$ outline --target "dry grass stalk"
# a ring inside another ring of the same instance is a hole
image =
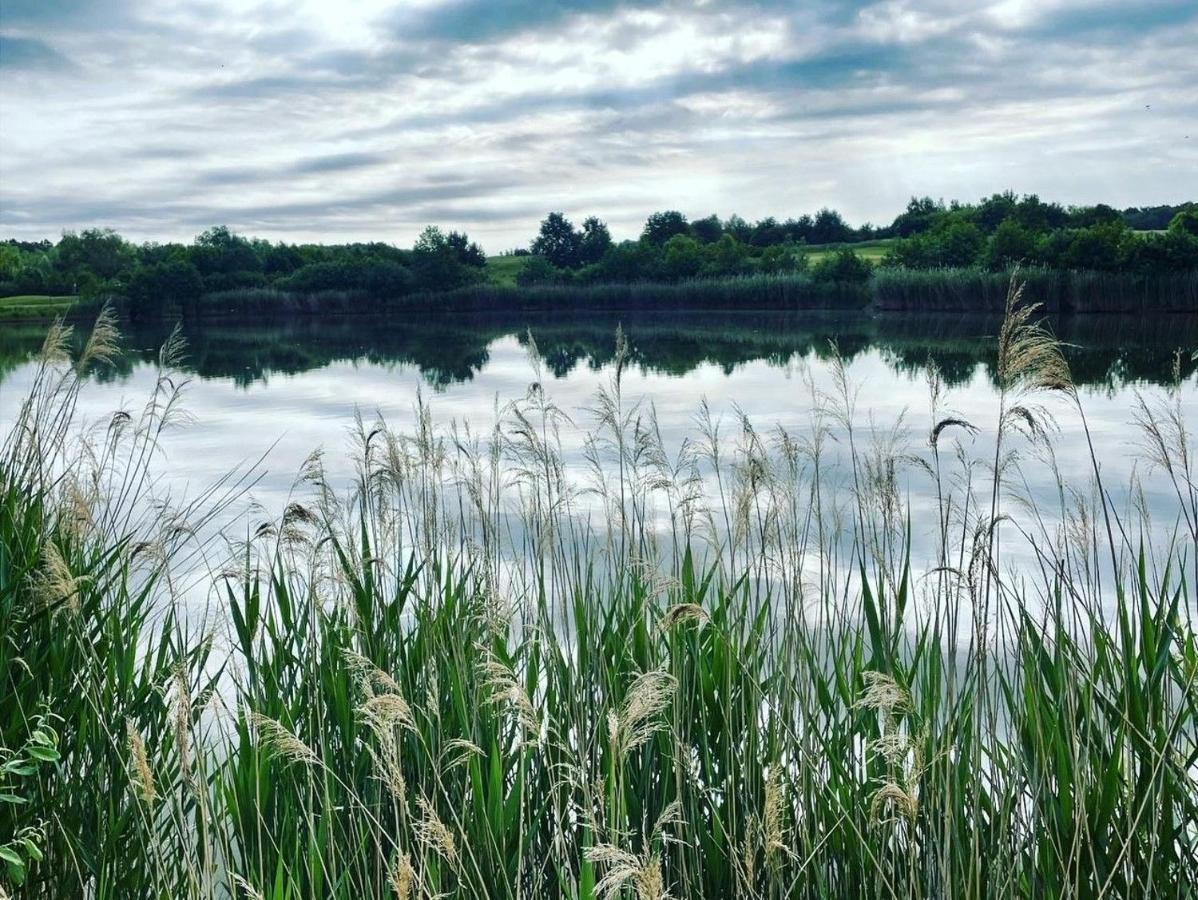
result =
[[[414,827],[416,836],[421,843],[441,856],[455,866],[459,858],[454,835],[438,816],[431,803],[424,797],[417,797],[417,805],[421,814]]]
[[[411,900],[417,881],[416,874],[411,862],[409,854],[403,854],[390,872],[391,887],[396,896],[397,900]]]
[[[229,877],[232,884],[240,888],[243,895],[251,900],[264,900],[262,893],[256,888],[245,878],[235,873],[230,873]]]
[[[481,666],[484,683],[489,691],[489,701],[493,704],[505,707],[511,710],[523,734],[522,746],[535,746],[539,743],[541,727],[530,698],[515,676],[511,668],[488,652]]]
[[[91,579],[86,575],[74,576],[62,553],[53,541],[47,541],[43,546],[43,561],[42,568],[35,577],[35,591],[47,608],[57,608],[64,605],[77,613],[80,607],[79,594],[81,587]]]
[[[192,716],[192,702],[185,668],[182,662],[176,665],[173,676],[175,696],[173,723],[180,768],[180,775],[187,786],[194,788],[195,784],[192,768],[192,751],[190,735]]]
[[[151,806],[156,802],[158,796],[154,777],[143,738],[132,720],[126,720],[127,741],[131,758],[131,780],[138,795],[146,805]]]
[[[641,674],[631,685],[619,713],[611,712],[608,717],[609,735],[614,748],[623,757],[644,744],[662,727],[662,723],[654,720],[670,703],[677,685],[673,677],[659,669]]]
[[[39,361],[49,364],[55,364],[69,361],[70,355],[69,350],[71,337],[73,336],[73,326],[67,324],[59,317],[50,325],[38,355]]]
[[[762,818],[763,841],[767,864],[774,868],[780,864],[782,856],[790,852],[786,842],[786,831],[783,818],[783,788],[781,778],[781,768],[776,765],[770,767],[765,786],[764,806]]]
[[[1061,351],[1060,342],[1038,322],[1032,320],[1040,308],[1038,304],[1022,305],[1023,284],[1016,275],[1012,277],[1008,292],[1004,318],[998,338],[998,360],[997,371],[999,383],[1008,390],[1020,387],[1037,390],[1073,391],[1073,384],[1069,367]]]
[[[116,314],[112,307],[107,304],[100,311],[77,364],[77,371],[82,374],[93,364],[110,364],[119,354],[119,333]]]
[[[911,709],[911,700],[909,692],[890,676],[881,672],[869,671],[862,673],[862,678],[865,683],[865,688],[861,697],[855,705],[856,707],[876,710],[889,719],[894,713]]]
[[[315,766],[324,764],[313,750],[278,721],[251,710],[250,719],[258,733],[261,748],[276,755],[285,760]]]
[[[893,820],[897,817],[902,817],[913,821],[918,811],[918,799],[896,782],[888,782],[880,788],[871,801],[870,815],[872,820],[876,823]]]
[[[665,889],[659,856],[646,854],[641,858],[612,844],[599,844],[586,850],[584,855],[587,860],[601,866],[605,871],[595,888],[596,894],[608,900],[619,896],[626,887],[631,886],[636,892],[637,900],[668,900],[669,895]]]
[[[659,623],[659,628],[664,631],[668,631],[674,627],[691,621],[701,627],[709,621],[710,617],[702,607],[693,603],[680,603],[670,608],[663,616]]]

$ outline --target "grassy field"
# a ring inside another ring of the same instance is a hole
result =
[[[1161,533],[1136,503],[1116,507],[1092,449],[1088,473],[1052,466],[1042,406],[1051,396],[1085,414],[1058,345],[1012,304],[996,344],[999,411],[985,423],[949,414],[938,373],[929,370],[929,443],[919,452],[933,501],[913,516],[895,473],[911,463],[904,449],[858,432],[854,386],[834,358],[828,395],[816,394],[810,431],[775,433],[701,413],[682,447],[662,445],[650,411],[623,395],[627,348],[618,332],[609,380],[594,399],[587,436],[539,389],[504,406],[492,430],[439,427],[422,407],[412,434],[358,421],[357,486],[336,494],[314,454],[296,480],[294,501],[273,521],[246,521],[224,547],[199,537],[240,488],[229,480],[180,509],[166,509],[154,487],[158,438],[179,414],[178,341],[165,345],[151,402],[102,429],[76,430],[73,413],[83,374],[113,355],[113,320],[103,320],[77,360],[65,358],[65,335],[48,340],[42,369],[0,455],[0,860],[4,893],[23,897],[326,898],[770,898],[1191,898],[1198,879],[1198,632],[1195,628],[1198,479],[1181,393],[1144,398],[1133,411],[1158,496],[1177,498]],[[580,436],[604,478],[574,484],[563,461]],[[936,538],[930,569],[914,570],[908,540],[914,527]],[[1060,500],[1037,504],[1020,491],[1028,476],[1056,478]],[[970,437],[979,428],[994,436],[993,456],[977,459]],[[198,578],[207,613],[178,591]]]
[[[527,262],[530,257],[526,256],[492,256],[487,259],[486,273],[489,283],[498,286],[515,286],[517,276]]]
[[[881,261],[894,241],[893,239],[883,239],[872,241],[866,241],[857,243],[841,244],[810,245],[804,249],[809,261],[814,263],[828,256],[841,249],[850,249],[863,259],[875,264]]]
[[[73,296],[19,295],[18,296],[0,297],[0,319],[47,318],[68,313],[72,311],[82,311],[92,306]]]

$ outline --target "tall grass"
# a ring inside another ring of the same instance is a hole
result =
[[[585,285],[519,287],[501,284],[480,284],[443,292],[425,292],[393,297],[374,296],[360,291],[327,291],[305,294],[266,288],[238,289],[207,294],[194,309],[195,315],[217,318],[230,315],[287,316],[326,313],[371,313],[423,310],[481,312],[497,310],[716,309],[860,309],[870,301],[866,286],[843,283],[821,283],[803,275],[759,275],[704,279],[672,283],[640,282]]]
[[[333,291],[299,294],[267,288],[242,289],[208,294],[195,309],[197,315],[213,317],[234,314],[270,316],[324,313],[375,313],[419,309],[472,311],[523,310],[753,309],[758,310],[875,309],[881,311],[1002,313],[1012,273],[975,268],[912,269],[876,268],[867,283],[821,282],[804,273],[710,278],[671,283],[644,282],[523,287],[485,283],[445,292],[419,293],[398,297],[377,297],[358,291]],[[1029,268],[1020,273],[1028,300],[1053,313],[1100,313],[1193,312],[1198,310],[1198,273],[1149,274]]]
[[[1092,313],[1193,312],[1198,309],[1198,273],[1150,274],[1060,270],[1033,267],[1020,272],[1028,302],[1037,303],[1050,312]],[[880,268],[874,272],[871,282],[873,305],[882,311],[949,311],[1002,313],[1012,273],[973,268],[915,270],[898,268]]]
[[[859,284],[820,282],[805,274],[758,275],[698,279],[671,283],[644,282],[518,287],[495,285],[470,286],[438,295],[418,294],[395,301],[399,305],[470,310],[505,308],[532,309],[594,309],[860,309],[869,303],[868,286]]]
[[[667,448],[649,408],[624,394],[628,348],[619,334],[609,380],[581,425],[551,401],[540,378],[484,432],[437,426],[424,406],[411,434],[357,422],[357,487],[339,494],[315,454],[297,478],[292,501],[276,520],[249,523],[227,555],[197,536],[238,485],[231,479],[178,515],[153,504],[154,439],[176,411],[175,346],[162,356],[158,391],[139,422],[120,418],[86,441],[71,422],[84,361],[66,368],[58,336],[48,341],[40,378],[2,454],[0,743],[14,752],[50,720],[61,757],[0,785],[0,843],[26,833],[39,852],[22,856],[23,895],[53,897],[868,897],[1192,897],[1198,878],[1198,645],[1194,628],[1198,522],[1193,450],[1180,393],[1143,399],[1136,410],[1148,461],[1176,499],[1176,521],[1151,523],[1142,506],[1117,504],[1094,449],[1090,477],[1059,474],[1046,421],[1053,400],[1084,410],[1057,345],[1010,292],[998,352],[1002,409],[992,423],[955,413],[937,371],[929,371],[928,446],[914,455],[888,432],[864,429],[846,368],[833,356],[833,389],[811,392],[811,423],[800,432],[720,422],[702,409],[690,441]],[[1035,504],[1020,489],[1030,466],[1057,471],[1059,501]],[[198,631],[179,579],[206,575],[212,614]],[[906,478],[926,478],[936,515],[916,522],[902,498]],[[580,437],[591,476],[581,482],[566,459]],[[914,531],[934,539],[929,566],[913,556]],[[993,456],[974,456],[971,433],[995,437]]]

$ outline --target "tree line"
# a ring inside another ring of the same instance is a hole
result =
[[[267,288],[289,293],[310,295],[336,291],[386,298],[418,292],[446,291],[484,281],[487,257],[479,245],[460,232],[426,227],[410,250],[379,242],[333,245],[276,243],[235,234],[224,225],[205,230],[190,244],[131,243],[109,228],[65,233],[57,243],[11,241],[0,243],[0,296],[40,294],[114,298],[131,314],[188,314],[205,296]]]
[[[550,212],[527,247],[509,252],[523,258],[517,277],[519,286],[651,283],[760,274],[805,276],[818,283],[866,284],[877,266],[899,269],[975,268],[1001,272],[1018,263],[1063,270],[1156,274],[1198,271],[1198,203],[1118,210],[1106,205],[1070,207],[1008,192],[968,204],[915,197],[890,225],[852,227],[834,209],[782,220],[770,217],[751,223],[737,216],[692,219],[673,209],[650,214],[636,240],[615,241],[604,221],[590,215],[577,227],[561,212]],[[409,250],[378,242],[333,245],[280,243],[242,236],[221,225],[204,231],[190,243],[131,243],[109,228],[65,233],[58,242],[0,241],[0,296],[36,294],[115,298],[132,315],[189,314],[205,299],[249,292],[268,307],[274,290],[290,297],[368,297],[378,301],[417,294],[438,293],[488,282],[487,256],[465,233],[428,227]],[[871,247],[872,260],[858,251]]]
[[[886,248],[878,264],[885,267],[923,269],[979,267],[998,272],[1019,264],[1058,269],[1154,274],[1198,270],[1198,204],[1119,211],[1105,204],[1067,208],[1032,195],[1019,197],[1008,191],[971,204],[914,198],[889,226],[851,228],[834,209],[783,221],[770,217],[751,224],[736,216],[723,221],[714,215],[691,221],[679,211],[656,212],[648,218],[637,241],[612,242],[604,223],[590,216],[579,231],[560,211],[548,214],[528,249],[513,252],[532,257],[517,276],[521,285],[683,280],[752,274],[809,273],[815,280],[863,282],[870,278],[871,266],[855,251],[868,243]],[[811,264],[810,248],[836,248]],[[1158,231],[1136,231],[1131,221],[1162,226]]]

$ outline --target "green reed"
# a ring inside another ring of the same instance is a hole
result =
[[[1160,537],[1136,506],[1116,506],[1094,451],[1089,479],[1059,479],[1059,509],[1020,495],[1021,471],[1054,462],[1043,407],[1054,398],[1085,412],[1057,346],[1009,290],[997,353],[1001,411],[989,424],[954,413],[937,372],[930,370],[929,444],[916,463],[896,435],[862,430],[852,383],[835,353],[831,392],[807,382],[812,420],[799,432],[716,421],[705,408],[683,447],[666,448],[651,410],[624,395],[629,348],[618,334],[610,382],[595,399],[583,448],[592,473],[585,485],[566,473],[567,438],[579,428],[547,395],[539,372],[527,395],[501,408],[491,431],[438,427],[423,405],[410,434],[359,421],[354,490],[336,492],[319,456],[310,457],[280,518],[247,524],[225,553],[201,535],[246,483],[236,474],[181,510],[152,503],[157,439],[178,411],[177,341],[163,351],[156,393],[139,417],[119,416],[88,438],[72,426],[81,377],[113,355],[111,332],[72,366],[63,359],[61,331],[48,339],[36,385],[3,451],[0,517],[0,725],[10,754],[52,717],[58,757],[0,785],[0,848],[15,834],[31,834],[38,851],[3,888],[35,897],[745,897],[1192,897],[1198,878],[1198,643],[1194,629],[1198,491],[1180,391],[1138,405],[1145,457],[1177,500],[1176,522]],[[900,488],[903,468],[934,486],[936,521],[913,523]],[[910,536],[918,526],[935,535],[934,559],[916,572]],[[208,589],[209,614],[199,626],[182,585],[198,578]],[[972,458],[968,436],[978,429],[998,437],[994,458]],[[1008,555],[1022,545],[1034,561],[1014,570]]]
[[[1019,271],[1027,300],[1053,312],[1102,313],[1191,313],[1198,308],[1198,273],[1148,274],[1124,272],[1073,271],[1030,266]],[[946,311],[1002,313],[1013,273],[989,271],[981,268],[906,269],[881,267],[875,270],[871,280],[872,301],[875,308],[885,311]]]

